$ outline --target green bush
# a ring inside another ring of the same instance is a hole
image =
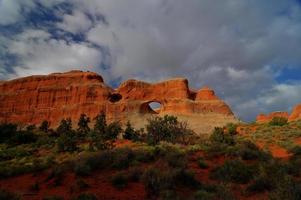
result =
[[[132,126],[130,122],[128,121],[126,125],[126,128],[123,135],[123,138],[129,140],[137,141],[139,140],[139,136],[137,132]]]
[[[142,180],[143,180],[145,187],[146,190],[149,197],[156,196],[158,196],[162,191],[169,190],[174,190],[177,186],[194,188],[198,188],[200,185],[198,181],[195,178],[193,173],[184,169],[170,169],[162,171],[157,168],[153,167],[152,167],[150,168],[149,168],[144,172]]]
[[[57,142],[58,151],[64,152],[65,151],[69,152],[73,152],[77,150],[77,146],[76,145],[77,141],[76,140],[76,136],[75,132],[72,128],[72,122],[70,118],[66,119],[63,119],[60,123],[59,127],[57,128],[57,132],[59,135]]]
[[[12,137],[13,138],[16,134],[17,132],[17,128],[18,128],[16,124],[8,123],[10,124],[0,124],[0,142],[3,143],[8,143]]]
[[[16,146],[18,147],[7,148],[9,149],[4,149],[0,151],[0,159],[1,161],[10,160],[16,158],[20,159],[21,158],[29,156],[33,155],[32,154],[32,152],[28,150],[21,146]]]
[[[85,136],[89,133],[90,129],[89,125],[90,121],[90,120],[89,116],[88,118],[86,114],[81,114],[78,122],[78,127],[77,132],[80,137],[84,137]]]
[[[39,128],[39,130],[45,133],[48,133],[50,124],[49,123],[48,121],[44,120],[41,124]]]
[[[240,156],[243,160],[256,160],[267,161],[273,157],[269,154],[259,149],[257,145],[256,145],[250,141],[244,141],[238,146],[239,148],[238,152]]]
[[[288,124],[288,119],[283,117],[273,117],[273,118],[269,123],[269,125],[274,126],[283,126]]]
[[[267,178],[263,177],[259,177],[255,179],[254,182],[253,182],[249,185],[248,186],[246,189],[247,194],[258,193],[264,192],[266,191],[270,191],[272,189],[272,185]]]
[[[160,191],[165,190],[171,188],[172,185],[170,177],[166,172],[163,172],[156,168],[150,168],[146,170],[143,175],[143,180],[147,194],[149,197],[154,196],[158,196],[160,192]]]
[[[190,135],[193,134],[193,131],[187,128],[187,124],[183,122],[179,122],[177,118],[177,117],[166,115],[163,117],[156,117],[149,119],[148,120],[148,124],[146,125],[147,135],[147,143],[152,145],[156,145],[157,144],[161,141],[165,141],[173,143],[179,142],[183,141],[183,139],[186,135]]]
[[[248,183],[254,176],[254,169],[249,166],[238,160],[226,160],[224,164],[221,166],[219,166],[211,171],[210,177],[216,179],[224,181],[239,183]]]
[[[301,184],[300,182],[296,182],[292,177],[288,176],[284,176],[282,180],[279,182],[278,182],[276,187],[269,195],[270,199],[273,200],[300,200],[301,198]]]
[[[2,189],[0,189],[0,199],[3,200],[19,200],[21,199],[20,196],[15,193]]]
[[[236,135],[237,133],[237,129],[238,125],[233,123],[228,123],[225,127],[227,131],[228,134],[232,135]]]
[[[228,134],[230,133],[225,133],[225,132],[224,128],[216,127],[215,127],[212,134],[211,133],[210,140],[213,144],[214,143],[220,144],[233,145],[235,144],[235,140],[233,136],[234,135]]]
[[[128,180],[127,176],[122,173],[118,173],[114,175],[113,176],[111,180],[112,185],[117,188],[120,189],[121,189],[127,186],[128,182]]]
[[[107,125],[105,113],[100,113],[102,114],[97,115],[95,119],[94,118],[95,122],[94,129],[91,131],[90,136],[90,149],[93,150],[101,150],[112,149],[114,146],[114,142],[117,138],[117,137],[122,131],[121,125],[120,122],[112,122],[111,124]]]
[[[181,152],[174,148],[167,148],[164,154],[163,158],[166,162],[167,160],[168,165],[173,168],[185,168],[187,164],[187,160],[185,154]]]

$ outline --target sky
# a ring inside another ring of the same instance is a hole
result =
[[[0,80],[6,80],[36,74],[47,74],[55,72],[62,72],[76,69],[93,71],[102,75],[107,83],[113,87],[117,87],[122,81],[132,78],[153,82],[173,77],[184,77],[188,79],[191,88],[197,89],[206,85],[214,89],[217,95],[229,104],[237,117],[245,121],[254,121],[257,114],[275,111],[291,111],[294,105],[301,102],[301,0],[160,0],[15,0],[0,0]]]

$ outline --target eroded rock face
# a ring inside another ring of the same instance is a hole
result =
[[[44,120],[50,121],[52,127],[57,126],[61,119],[70,117],[76,125],[80,114],[84,113],[93,118],[101,112],[105,112],[109,121],[116,120],[123,122],[129,120],[137,127],[143,127],[149,117],[156,115],[172,114],[177,116],[181,120],[186,120],[195,131],[199,133],[209,132],[213,128],[229,122],[238,122],[228,105],[221,100],[215,95],[213,90],[207,87],[200,89],[198,92],[190,91],[187,80],[182,78],[177,78],[153,84],[135,80],[129,80],[123,83],[115,90],[107,86],[100,75],[92,72],[72,71],[71,72],[50,74],[46,76],[32,76],[8,81],[0,82],[0,122],[16,122],[24,124],[39,124]],[[153,111],[149,105],[152,102],[157,102],[161,104],[161,108]]]
[[[290,116],[289,117],[289,121],[291,121],[300,120],[301,118],[301,104],[299,104],[294,107],[292,112]]]
[[[278,112],[274,112],[267,114],[259,114],[256,119],[256,122],[259,123],[267,123],[271,121],[274,117],[282,117],[287,119],[289,118],[289,114],[288,112],[276,111]]]

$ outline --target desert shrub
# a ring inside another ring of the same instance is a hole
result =
[[[8,123],[10,124],[0,124],[0,142],[3,143],[8,143],[9,140],[16,135],[17,131],[17,125],[15,124]]]
[[[111,124],[107,125],[105,113],[100,113],[102,114],[97,115],[95,119],[94,118],[95,122],[94,129],[91,131],[90,136],[90,149],[93,150],[99,150],[112,149],[113,147],[114,142],[117,138],[117,137],[122,131],[121,125],[120,122],[112,122]]]
[[[17,147],[13,147],[1,150],[0,153],[0,161],[10,160],[16,158],[21,158],[29,156],[33,155],[31,154],[33,153],[29,150],[28,150],[21,146],[15,146]]]
[[[254,174],[254,169],[249,166],[238,160],[228,160],[221,166],[219,166],[211,171],[210,177],[216,179],[224,181],[239,183],[247,183],[253,178]]]
[[[45,133],[48,133],[50,124],[49,123],[47,120],[44,120],[39,127],[39,130]]]
[[[83,193],[81,194],[75,198],[72,199],[74,200],[97,200],[97,197],[93,194],[87,193]]]
[[[145,163],[154,161],[156,158],[154,151],[150,150],[152,149],[140,148],[142,149],[134,149],[133,151],[135,155],[135,160],[141,162],[145,162]]]
[[[161,191],[168,190],[173,190],[177,187],[175,186],[189,187],[196,188],[200,186],[199,182],[196,180],[193,173],[184,169],[171,169],[163,171],[161,171],[156,168],[152,167],[150,168],[149,168],[144,172],[142,180],[143,180],[148,196],[157,196],[159,195]]]
[[[301,198],[301,184],[300,182],[296,182],[292,177],[288,176],[284,176],[282,180],[279,182],[278,182],[276,187],[269,195],[270,199],[273,200],[300,200]]]
[[[265,192],[263,191],[268,191],[272,189],[272,186],[268,179],[264,177],[259,177],[255,179],[254,182],[253,182],[249,185],[248,186],[246,189],[247,194],[258,193]]]
[[[228,125],[227,123],[225,127],[226,129],[228,134],[232,135],[236,135],[237,133],[237,129],[238,125],[233,123],[228,123]]]
[[[270,158],[271,160],[271,155],[259,149],[257,145],[256,145],[250,141],[243,141],[239,146],[238,153],[243,160],[255,160],[268,161]]]
[[[16,135],[10,140],[10,143],[17,144],[28,144],[36,142],[38,137],[37,136],[32,130],[26,130],[24,131],[20,130],[22,131],[17,131]]]
[[[72,122],[70,118],[66,119],[61,120],[59,127],[57,128],[57,132],[59,135],[57,142],[58,151],[60,151],[65,152],[63,151],[73,152],[77,150],[76,141],[76,136],[75,132],[72,128]]]
[[[195,178],[194,172],[190,170],[182,169],[176,169],[171,172],[172,176],[173,182],[177,185],[188,187],[194,188],[198,188],[200,185],[200,184]]]
[[[87,135],[89,133],[90,129],[89,125],[90,121],[90,118],[85,114],[81,114],[78,122],[78,127],[77,132],[79,135],[79,136],[83,137]]]
[[[146,125],[147,135],[147,143],[152,145],[156,145],[157,144],[161,141],[165,141],[174,143],[176,142],[180,142],[181,138],[185,137],[185,135],[189,135],[193,134],[193,131],[189,129],[188,128],[186,123],[178,121],[177,117],[166,115],[163,117],[156,117],[149,119],[148,120],[148,124]]]
[[[210,140],[213,144],[214,143],[220,144],[233,145],[235,144],[235,140],[233,136],[233,135],[230,134],[225,132],[224,128],[219,127],[215,127],[212,134],[211,133]]]
[[[18,160],[9,161],[3,162],[0,163],[0,179],[5,178],[12,176],[23,174],[25,173],[36,172],[49,168],[49,165],[50,167],[52,163],[49,157],[42,158],[38,159],[28,158],[26,156],[26,158]]]
[[[283,117],[273,117],[273,118],[269,123],[269,125],[274,126],[283,126],[288,124],[288,119]]]
[[[205,158],[199,158],[198,161],[198,166],[202,169],[207,169],[209,166],[208,165],[204,159]]]
[[[112,161],[111,166],[116,169],[125,169],[129,167],[131,163],[134,159],[135,156],[133,151],[129,148],[121,148],[119,149],[114,151],[113,163]]]
[[[33,145],[33,146],[38,147],[45,146],[43,147],[52,148],[55,144],[55,140],[54,138],[49,136],[50,135],[40,135],[37,140]]]
[[[119,173],[121,172],[118,173],[114,175],[113,176],[111,180],[112,185],[117,188],[120,189],[121,189],[127,186],[128,182],[128,180],[127,176],[123,173]]]
[[[124,131],[123,138],[126,139],[136,141],[140,140],[139,139],[139,135],[137,131],[135,131],[135,130],[132,126],[130,122],[128,121],[126,125],[126,129]]]
[[[0,199],[3,200],[19,200],[21,199],[19,195],[15,193],[2,189],[0,189]]]
[[[176,148],[164,147],[166,148],[164,153],[163,158],[166,162],[167,160],[168,165],[173,168],[185,168],[187,163],[187,160],[185,154],[181,152],[177,149]]]
[[[57,145],[58,151],[63,152],[73,152],[77,150],[78,149],[77,147],[76,140],[76,136],[74,132],[75,131],[69,131],[71,132],[66,132],[60,135],[57,141]]]
[[[161,172],[159,169],[155,168],[150,168],[146,170],[143,175],[143,180],[148,196],[158,196],[161,190],[169,189],[171,186],[172,185],[171,182],[170,178],[166,172]]]
[[[114,157],[113,153],[110,151],[103,151],[91,155],[86,158],[85,158],[81,161],[91,169],[91,171],[98,169],[102,169],[108,167],[110,167],[113,161],[113,157]]]

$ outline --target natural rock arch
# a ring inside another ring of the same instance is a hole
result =
[[[160,101],[154,100],[152,101],[148,101],[142,104],[140,108],[140,113],[146,113],[155,114],[159,114],[163,107],[163,105]]]

